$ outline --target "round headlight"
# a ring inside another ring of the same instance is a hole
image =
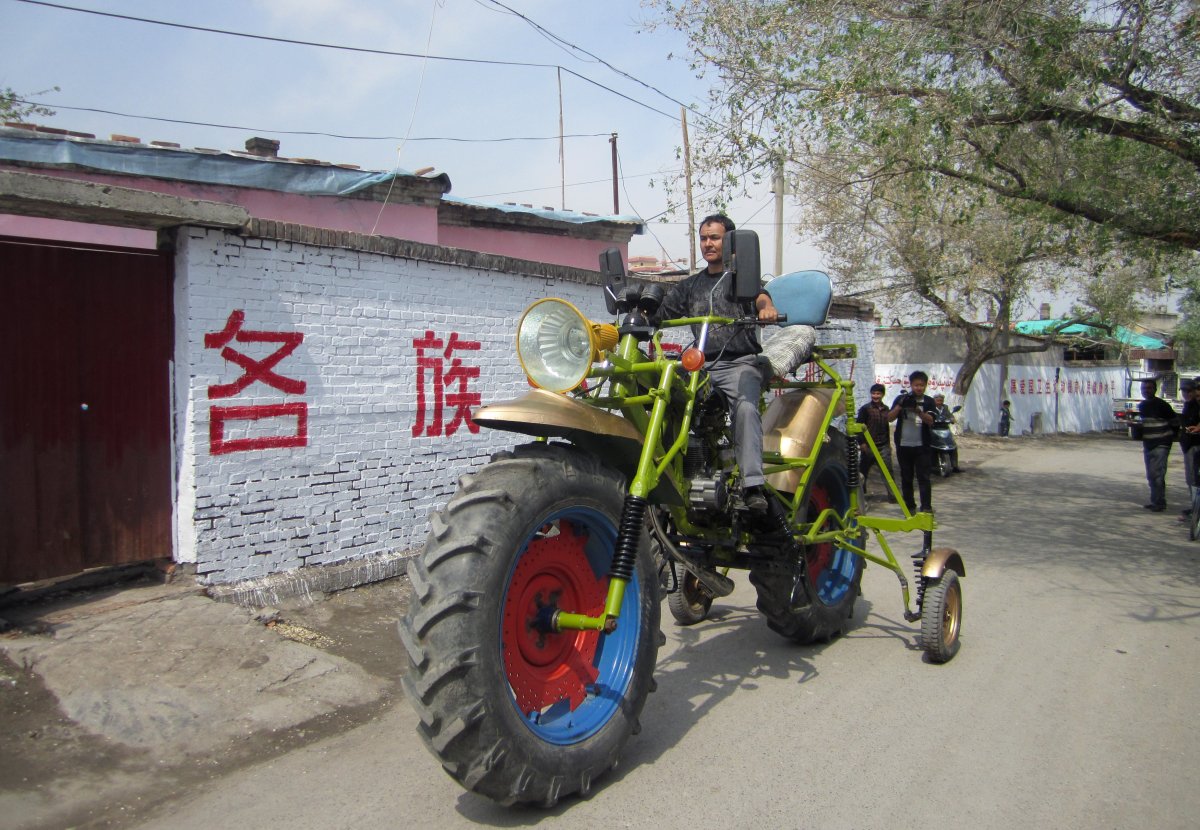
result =
[[[537,387],[556,392],[565,392],[575,388],[585,379],[593,359],[595,348],[592,336],[592,325],[582,313],[570,303],[557,299],[544,299],[535,303],[527,309],[518,326],[517,342],[519,359],[530,381]]]

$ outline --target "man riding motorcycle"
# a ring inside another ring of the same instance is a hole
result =
[[[744,326],[729,326],[709,331],[705,349],[706,367],[712,383],[727,399],[733,428],[738,464],[742,474],[743,499],[748,509],[756,513],[767,512],[768,503],[762,486],[765,482],[762,459],[762,426],[758,406],[764,386],[769,379],[769,365],[760,356],[762,349],[756,329]],[[671,288],[654,317],[654,321],[711,315],[740,318],[748,312],[731,299],[732,289],[723,266],[723,241],[725,233],[736,229],[733,221],[720,213],[703,218],[699,225],[700,248],[707,266]],[[753,301],[757,319],[768,324],[778,319],[778,311],[768,293],[761,289]],[[692,325],[693,334],[699,338],[699,326]]]

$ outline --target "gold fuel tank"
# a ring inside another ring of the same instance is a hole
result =
[[[807,457],[816,443],[822,440],[821,425],[834,393],[832,389],[817,388],[789,391],[771,401],[763,416],[763,452],[777,452],[786,457]],[[791,470],[767,476],[768,483],[778,490],[793,493],[798,489],[802,470]]]

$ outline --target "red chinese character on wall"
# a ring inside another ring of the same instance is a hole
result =
[[[283,376],[275,368],[303,342],[304,334],[299,332],[275,332],[244,329],[245,313],[241,309],[230,313],[223,331],[204,334],[204,348],[220,349],[220,357],[242,368],[243,374],[231,383],[209,385],[208,399],[228,398],[238,394],[255,382],[260,382],[285,394],[304,394],[307,382]],[[236,406],[212,406],[210,412],[210,453],[215,455],[241,451],[307,446],[307,402],[293,402],[276,404]],[[231,347],[230,343],[279,343],[279,347],[263,359],[253,358]],[[246,430],[263,434],[242,437],[226,437],[226,427],[232,422],[243,422]],[[288,419],[286,426],[281,426],[282,434],[271,434],[271,430],[259,422],[270,419]]]
[[[479,433],[479,427],[471,418],[471,407],[481,405],[481,394],[468,391],[468,383],[480,376],[480,367],[464,365],[461,358],[454,356],[457,351],[480,351],[481,342],[462,340],[456,331],[451,333],[448,342],[436,336],[432,330],[426,330],[423,337],[412,340],[417,353],[416,423],[412,426],[412,436],[419,437],[452,436],[464,423],[470,433]],[[445,409],[451,409],[450,419],[445,421]]]

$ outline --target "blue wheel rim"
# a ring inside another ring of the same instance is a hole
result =
[[[859,558],[857,554],[845,548],[838,546],[833,549],[832,554],[820,571],[810,576],[817,600],[826,605],[835,605],[843,600],[852,587],[857,570]],[[830,505],[840,513],[845,513],[849,506],[849,501],[844,480],[831,473],[829,478],[824,478],[817,484],[829,499]],[[832,479],[836,479],[834,488],[826,486]]]
[[[570,745],[586,740],[600,731],[620,710],[633,677],[638,643],[641,637],[640,581],[636,569],[632,579],[626,587],[617,628],[612,634],[594,634],[599,639],[590,663],[596,673],[595,682],[586,686],[583,700],[574,706],[565,697],[531,712],[522,711],[509,669],[505,668],[510,701],[528,729],[542,740],[555,745]],[[510,609],[514,595],[514,577],[523,562],[530,554],[530,546],[543,528],[566,520],[574,530],[583,528],[587,533],[581,549],[586,561],[576,562],[564,569],[566,580],[588,571],[606,587],[608,570],[617,535],[616,527],[607,516],[591,508],[573,507],[550,514],[525,540],[511,567],[506,581],[502,608]],[[499,633],[502,654],[518,645],[506,640],[503,619]],[[565,632],[551,637],[574,636],[574,632]],[[563,611],[579,613],[579,609],[563,607]],[[565,578],[560,571],[554,578]]]

